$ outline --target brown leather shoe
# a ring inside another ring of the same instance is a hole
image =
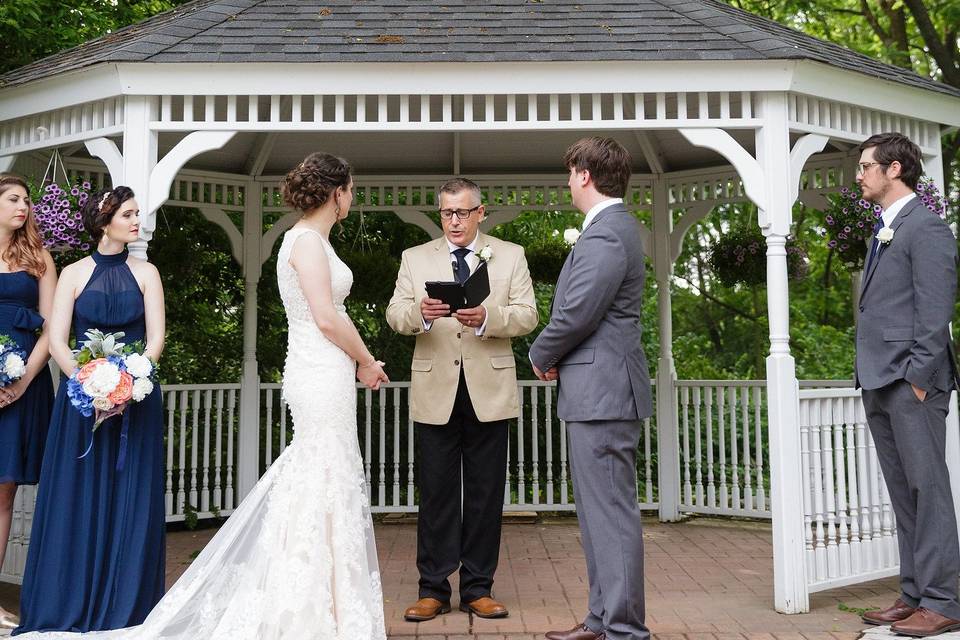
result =
[[[545,634],[546,640],[603,640],[604,634],[597,634],[591,630],[584,624],[580,624],[572,629],[564,631],[550,631]]]
[[[892,625],[891,630],[896,633],[914,637],[928,637],[955,630],[960,630],[960,620],[948,618],[934,611],[920,607],[909,617]]]
[[[407,608],[404,614],[404,619],[408,621],[416,622],[432,620],[439,615],[448,613],[451,609],[449,603],[444,603],[436,599],[427,597],[419,599],[416,603]]]
[[[902,600],[898,598],[892,606],[887,609],[866,611],[862,614],[861,619],[866,623],[876,625],[887,625],[904,620],[912,615],[917,609],[908,605]]]
[[[507,617],[509,613],[505,606],[492,598],[485,596],[466,603],[461,602],[459,606],[460,610],[464,612],[468,612],[482,618],[502,618]]]

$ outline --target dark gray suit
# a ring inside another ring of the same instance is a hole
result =
[[[955,369],[950,344],[949,323],[953,314],[956,291],[957,244],[948,226],[914,197],[898,213],[890,226],[895,235],[868,264],[862,285],[856,347],[856,382],[863,390],[864,407],[897,520],[902,598],[910,606],[922,606],[953,619],[960,619],[957,591],[960,555],[953,501],[945,459],[945,422]],[[914,394],[911,384],[928,392],[922,403]]]
[[[558,280],[550,321],[531,346],[530,359],[542,372],[556,366],[559,373],[558,417],[566,421],[578,515],[590,584],[589,611],[583,623],[596,632],[604,631],[609,640],[649,640],[649,632],[645,625],[642,528],[636,490],[636,455],[642,419],[652,414],[649,373],[642,348],[640,323],[645,264],[638,221],[620,203],[599,212],[572,248]]]

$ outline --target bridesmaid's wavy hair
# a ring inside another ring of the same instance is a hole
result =
[[[105,227],[109,225],[113,217],[124,202],[136,196],[130,187],[120,185],[112,189],[104,190],[90,196],[83,208],[81,214],[84,227],[96,244],[99,242],[103,235]]]
[[[322,152],[316,152],[308,156],[282,179],[280,184],[284,201],[289,206],[301,212],[310,211],[324,205],[338,188],[348,186],[351,179],[351,168],[348,162],[342,158]]]
[[[8,246],[1,256],[10,268],[18,267],[38,279],[43,276],[47,268],[44,258],[43,242],[35,216],[26,181],[18,176],[10,174],[0,174],[0,197],[7,191],[16,186],[22,187],[27,193],[29,207],[26,220],[21,228],[15,230]]]

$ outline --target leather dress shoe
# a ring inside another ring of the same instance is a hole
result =
[[[888,608],[880,610],[873,610],[862,613],[861,619],[866,623],[876,625],[887,625],[904,620],[912,615],[917,609],[908,605],[901,599],[898,598],[892,606]]]
[[[499,602],[488,596],[484,596],[469,602],[461,602],[459,606],[461,611],[468,612],[482,618],[502,618],[507,617],[509,613],[505,606]]]
[[[960,620],[949,618],[924,607],[920,607],[909,617],[892,625],[891,630],[896,633],[914,637],[928,637],[951,631],[960,630]]]
[[[0,629],[11,630],[15,629],[20,625],[20,621],[18,617],[12,613],[11,613],[0,607]]]
[[[580,624],[572,629],[564,631],[550,631],[545,634],[546,640],[603,640],[604,636],[602,632],[598,634],[589,629],[586,625]]]
[[[444,603],[434,598],[425,597],[420,599],[415,603],[406,609],[404,616],[404,620],[416,622],[431,620],[439,615],[448,613],[451,609],[449,603]]]

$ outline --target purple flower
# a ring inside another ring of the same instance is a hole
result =
[[[844,240],[848,239],[848,235],[846,233],[840,232],[837,237],[840,239]]]
[[[845,244],[844,244],[840,246],[840,251],[846,251],[849,247],[849,245]]]
[[[834,220],[833,216],[828,215],[827,217],[826,215],[826,220],[827,224],[832,225],[834,224]],[[846,210],[844,210],[844,213],[846,213]]]
[[[882,207],[878,204],[876,205],[874,205],[873,210],[876,214],[882,213]]]
[[[859,221],[857,224],[858,228],[864,228],[865,225],[864,225],[863,221]]]
[[[850,193],[849,192],[850,190],[846,187],[845,186],[841,188],[841,193],[844,194]]]
[[[827,243],[829,248],[836,248],[838,244],[835,240],[831,240]]]
[[[852,229],[851,228],[850,226],[845,226],[843,230],[846,233],[850,233]]]
[[[84,181],[81,186],[85,190],[90,190],[91,186],[91,183],[87,181]]]
[[[70,192],[72,196],[78,196],[80,192],[80,191],[77,187],[73,187]]]

